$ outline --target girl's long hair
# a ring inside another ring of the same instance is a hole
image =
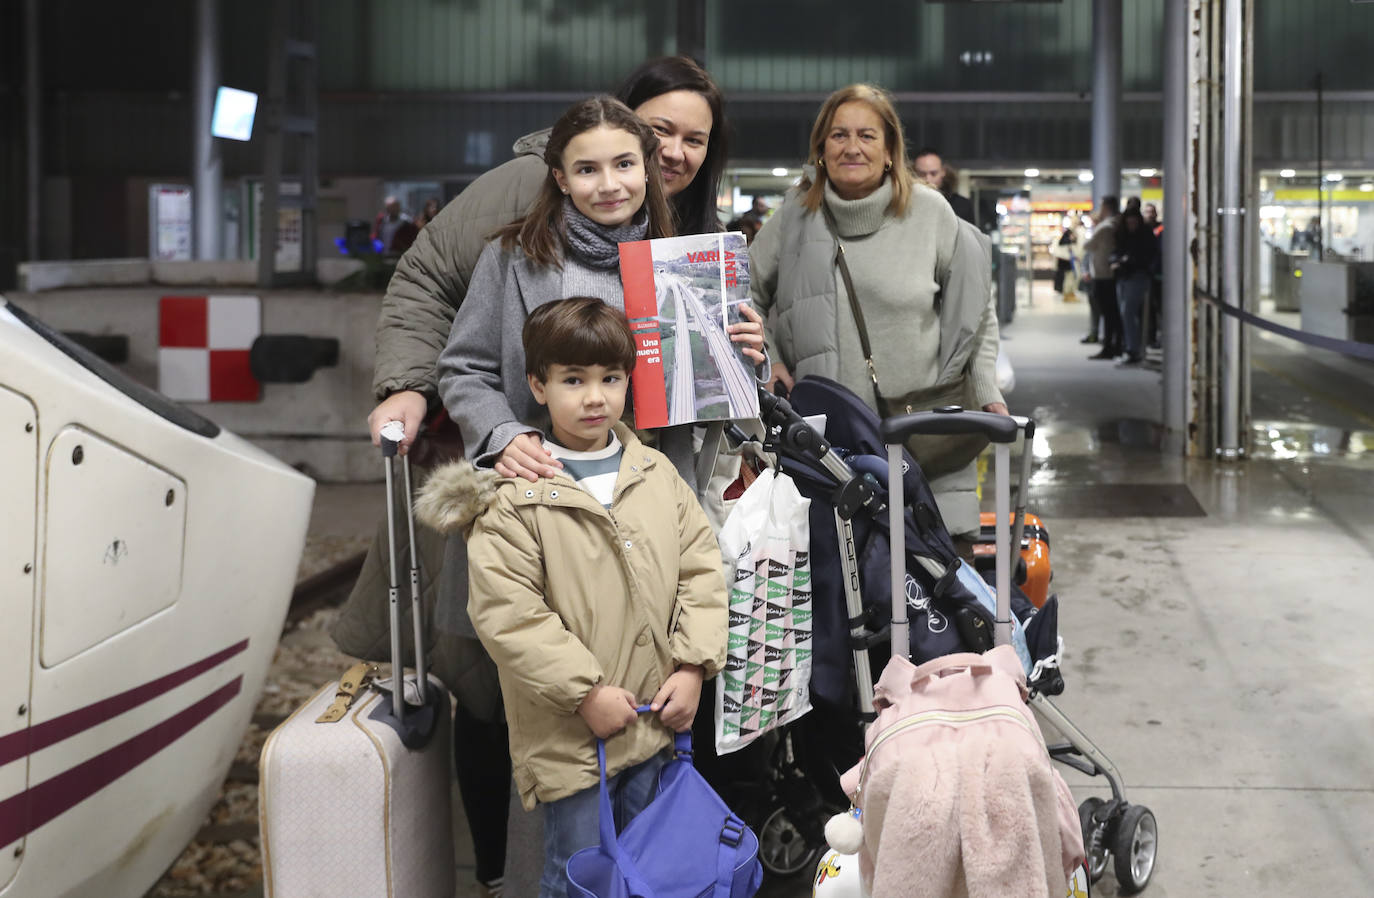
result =
[[[648,238],[674,236],[673,216],[666,199],[657,153],[658,139],[651,127],[638,118],[626,105],[611,96],[601,95],[579,102],[567,110],[553,126],[544,153],[544,159],[549,169],[537,200],[525,216],[497,230],[495,235],[506,250],[519,246],[527,256],[540,265],[561,267],[565,241],[562,217],[564,197],[553,174],[554,169],[563,169],[563,154],[571,140],[582,133],[601,127],[622,130],[638,139],[647,177],[645,197],[642,208],[648,215]]]
[[[846,103],[857,101],[867,104],[883,122],[887,149],[891,157],[891,169],[887,174],[892,179],[893,194],[889,209],[893,214],[899,216],[905,213],[913,188],[914,180],[907,161],[903,128],[890,96],[884,89],[869,84],[857,83],[840,89],[831,94],[823,104],[811,131],[807,164],[816,172],[814,178],[804,176],[798,187],[802,192],[802,206],[813,212],[818,211],[824,199],[824,187],[827,177],[823,163],[825,144],[837,110]]]
[[[723,95],[707,71],[686,55],[651,59],[642,64],[627,77],[615,95],[630,108],[635,109],[652,98],[675,91],[684,90],[696,93],[704,99],[711,111],[712,123],[703,163],[690,185],[669,200],[676,215],[677,231],[687,234],[719,232],[721,228],[716,205],[721,181],[728,157],[728,125],[725,117]]]

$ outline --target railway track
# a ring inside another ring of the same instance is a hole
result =
[[[346,599],[361,570],[366,556],[363,551],[299,582],[294,589],[286,620],[288,629],[319,609],[340,604]]]

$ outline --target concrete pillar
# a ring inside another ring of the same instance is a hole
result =
[[[40,54],[41,42],[39,24],[39,0],[25,0],[24,15],[26,176],[26,200],[27,260],[39,260],[41,250],[42,148],[41,133],[41,106],[42,102]]]
[[[1092,106],[1092,157],[1094,206],[1104,195],[1120,196],[1121,174],[1120,122],[1122,55],[1122,0],[1093,0],[1093,83]]]
[[[1165,0],[1163,31],[1163,87],[1164,99],[1163,155],[1164,187],[1163,220],[1165,224],[1161,249],[1163,260],[1161,343],[1163,351],[1162,421],[1166,431],[1178,436],[1186,433],[1188,421],[1188,381],[1191,362],[1187,334],[1191,303],[1190,261],[1188,257],[1189,211],[1188,119],[1189,43],[1189,0]]]
[[[220,78],[219,31],[219,0],[196,0],[193,43],[194,63],[192,93],[194,246],[196,260],[217,260],[222,253],[222,165],[219,148],[211,134],[211,123],[215,98]]]

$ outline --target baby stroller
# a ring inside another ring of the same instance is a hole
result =
[[[803,770],[814,794],[806,795],[791,776],[772,819],[788,826],[760,827],[760,856],[811,857],[825,849],[817,808],[842,803],[837,771],[851,766],[862,753],[862,723],[872,719],[873,676],[890,655],[893,638],[918,662],[958,651],[981,651],[1016,639],[1032,692],[1032,705],[1068,742],[1050,747],[1052,758],[1087,774],[1107,777],[1112,799],[1088,798],[1079,809],[1091,882],[1100,879],[1111,856],[1122,892],[1142,890],[1152,873],[1156,839],[1155,820],[1147,808],[1127,803],[1115,765],[1047,699],[1064,688],[1056,663],[1059,644],[1054,603],[1038,610],[1012,587],[1009,558],[999,564],[995,604],[970,579],[971,571],[960,563],[925,479],[910,454],[885,447],[882,421],[845,387],[818,377],[798,381],[788,401],[762,394],[763,445],[812,501],[811,526],[816,643],[812,678],[813,712],[784,733],[786,760]],[[1002,553],[1020,541],[1024,515],[1024,488],[1018,503],[1013,535],[1007,472],[1010,444],[1020,429],[1032,435],[1033,421],[969,414],[926,415],[922,425],[946,433],[992,426],[998,474],[997,546]],[[899,512],[887,508],[888,457],[900,459],[903,503]],[[801,418],[801,414],[827,416],[824,438]],[[907,601],[893,605],[891,584],[905,580]],[[894,525],[903,548],[895,565],[888,543]],[[1022,484],[1028,483],[1029,454],[1023,457]],[[780,836],[790,840],[782,853],[774,843]]]

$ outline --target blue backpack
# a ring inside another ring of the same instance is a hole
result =
[[[604,741],[598,740],[598,761],[600,769],[600,844],[575,852],[567,863],[570,898],[751,898],[761,886],[763,873],[755,834],[736,816],[693,767],[691,732],[675,734],[675,757],[662,768],[656,797],[617,835],[607,787]]]

